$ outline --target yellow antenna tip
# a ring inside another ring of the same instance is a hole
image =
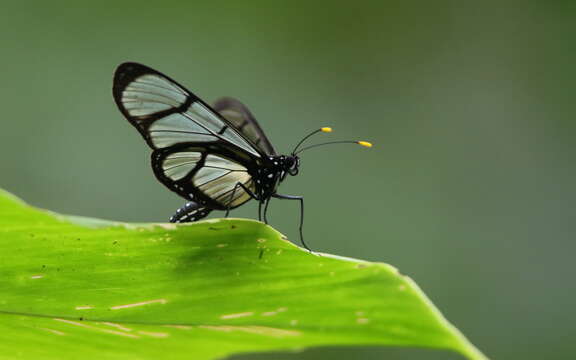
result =
[[[372,147],[372,143],[365,141],[357,141],[357,145],[358,144],[362,146],[367,147],[369,148]]]
[[[324,127],[320,129],[323,132],[329,133],[332,132],[332,128],[330,127]]]

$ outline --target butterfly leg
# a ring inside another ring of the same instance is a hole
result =
[[[300,222],[299,227],[300,239],[302,244],[304,248],[311,252],[313,251],[307,246],[307,245],[304,240],[303,233],[304,208],[304,198],[301,196],[284,195],[280,194],[274,194],[271,196],[279,199],[296,200],[300,201]]]
[[[169,220],[172,223],[181,223],[197,221],[207,216],[212,210],[204,207],[195,202],[190,201],[180,208],[177,211]]]
[[[262,201],[259,201],[258,204],[258,220],[261,221],[262,221]]]
[[[225,215],[226,219],[229,216],[230,208],[231,203],[234,198],[235,193],[238,187],[240,187],[252,198],[258,201],[260,201],[259,197],[255,194],[242,183],[238,182],[234,187],[230,197],[229,204],[227,207]]]
[[[268,206],[270,202],[271,198],[268,198],[265,203],[263,217],[265,223],[267,224],[269,223],[267,218]]]

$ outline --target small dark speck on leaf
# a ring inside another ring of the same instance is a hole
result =
[[[114,240],[113,245],[115,245],[119,242],[117,241],[115,241]]]
[[[235,225],[231,225],[230,229],[231,227],[231,229],[235,229],[238,227]]]
[[[82,321],[84,320],[84,317],[79,317],[79,320]]]
[[[259,259],[262,259],[264,251],[262,248],[259,253]]]

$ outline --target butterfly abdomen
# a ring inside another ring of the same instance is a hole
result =
[[[172,223],[179,223],[192,222],[197,221],[207,216],[212,210],[205,207],[195,202],[191,201],[186,203],[185,205],[178,209],[176,213],[168,220]]]

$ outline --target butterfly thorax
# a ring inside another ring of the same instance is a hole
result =
[[[259,168],[255,177],[256,191],[260,199],[266,199],[276,192],[276,190],[280,182],[284,180],[287,174],[292,175],[297,175],[299,170],[299,157],[292,155],[277,155],[273,156],[269,156],[262,167]]]

